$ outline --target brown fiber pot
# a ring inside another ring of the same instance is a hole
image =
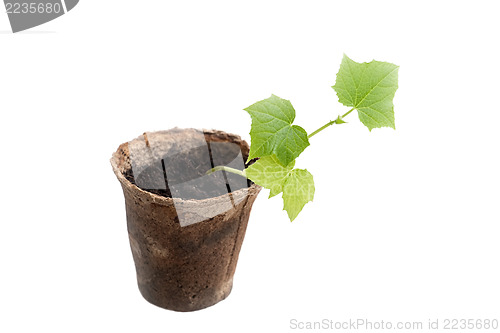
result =
[[[226,298],[232,289],[233,277],[246,229],[252,205],[262,187],[251,183],[248,188],[242,188],[225,195],[197,200],[174,199],[152,193],[137,186],[126,177],[132,168],[130,155],[132,150],[136,159],[147,155],[150,159],[151,151],[160,151],[160,155],[186,144],[202,133],[209,144],[215,142],[231,142],[239,145],[244,160],[248,156],[249,148],[248,144],[238,136],[219,131],[199,131],[191,129],[175,129],[166,131],[146,133],[142,136],[129,142],[122,144],[113,155],[111,161],[114,172],[121,184],[125,199],[128,231],[132,253],[136,268],[139,289],[144,298],[151,303],[163,308],[178,311],[193,311],[211,306]],[[196,221],[196,223],[182,225],[180,221]],[[141,163],[148,163],[145,156]],[[231,205],[227,206],[229,196]]]

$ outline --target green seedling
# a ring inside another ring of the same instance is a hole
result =
[[[315,189],[313,177],[306,169],[294,169],[295,159],[310,145],[309,139],[332,125],[346,123],[343,119],[356,109],[360,120],[370,131],[375,128],[388,127],[395,129],[395,124],[393,98],[398,87],[398,66],[386,62],[372,61],[368,63],[357,63],[344,55],[333,88],[336,92],[340,103],[350,108],[347,112],[317,129],[309,134],[302,127],[293,124],[295,117],[295,110],[289,101],[273,95],[244,109],[251,115],[252,122],[250,134],[251,138],[251,145],[248,160],[256,159],[258,160],[243,171],[224,166],[218,166],[208,171],[210,173],[222,170],[238,174],[251,180],[255,183],[270,190],[270,198],[282,193],[285,211],[292,222],[308,202],[313,200]]]

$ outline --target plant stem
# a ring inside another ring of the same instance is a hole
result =
[[[308,139],[312,137],[326,128],[334,124],[335,122],[336,121],[331,121],[327,123],[321,127],[310,134],[308,135]]]
[[[224,171],[239,175],[243,177],[247,178],[244,171],[225,166],[217,166],[211,169],[206,172],[207,175],[211,174],[217,171]]]
[[[327,123],[321,127],[310,134],[308,135],[308,139],[312,137],[320,132],[326,128],[336,123],[338,119],[342,120],[345,117],[352,112],[355,108],[353,108],[347,112],[336,120],[331,121]]]
[[[243,171],[229,167],[225,166],[217,166],[205,172],[207,176],[215,172],[220,171],[224,171],[228,172],[247,178],[244,169]],[[347,112],[343,115],[341,117],[339,116],[336,120],[330,121],[315,131],[308,135],[308,139],[312,137],[326,128],[334,124],[339,123],[337,124],[343,123],[342,121],[344,117],[345,117],[352,112],[355,108],[353,108]]]
[[[355,108],[354,107],[351,109],[343,115],[341,116],[341,120],[342,119],[351,113]]]

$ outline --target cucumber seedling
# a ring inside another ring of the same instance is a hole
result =
[[[305,169],[294,169],[295,159],[310,145],[309,139],[332,125],[345,123],[344,118],[356,109],[360,120],[370,131],[374,128],[387,127],[395,129],[395,124],[393,98],[398,87],[398,66],[386,62],[372,61],[368,63],[357,63],[344,55],[333,88],[336,92],[340,103],[351,109],[309,134],[302,127],[293,124],[295,117],[295,111],[290,101],[286,100],[274,95],[258,102],[244,109],[250,114],[252,121],[250,134],[251,138],[251,143],[248,161],[255,159],[258,160],[243,171],[224,166],[217,166],[206,173],[210,173],[222,170],[240,175],[265,188],[270,189],[270,198],[282,193],[285,211],[292,222],[308,202],[313,200],[315,190],[313,176]]]

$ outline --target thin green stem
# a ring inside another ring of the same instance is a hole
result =
[[[225,166],[217,166],[207,171],[206,174],[208,175],[218,171],[224,171],[239,175],[243,177],[247,178],[244,171]]]
[[[353,111],[356,108],[353,108],[347,112],[343,115],[335,120],[329,122],[324,125],[310,134],[308,135],[308,139],[312,137],[325,129],[330,126],[337,123],[338,124],[339,122],[337,121],[341,120]]]
[[[218,171],[224,171],[239,175],[240,176],[247,178],[244,170],[240,170],[225,166],[217,166],[205,172],[208,175]],[[339,116],[336,120],[330,121],[321,127],[310,134],[308,135],[308,139],[312,137],[325,129],[330,126],[334,124],[339,124],[343,123],[343,118],[350,114],[355,108],[353,108],[347,112],[343,115],[341,117]]]
[[[334,124],[335,122],[336,121],[331,121],[327,123],[321,127],[310,134],[308,135],[308,139],[312,137],[326,128]]]
[[[341,120],[342,119],[348,115],[354,110],[356,109],[354,108],[351,109],[343,115],[341,116]]]

